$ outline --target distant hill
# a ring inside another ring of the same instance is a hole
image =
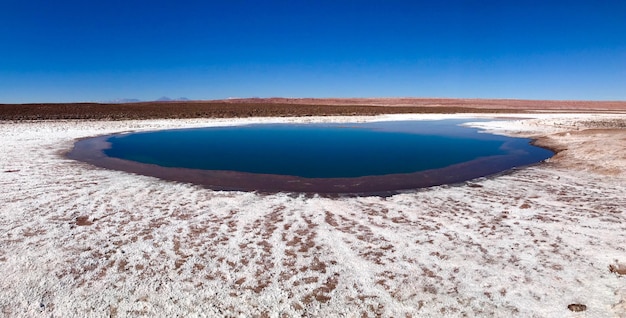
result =
[[[442,109],[460,107],[465,108],[488,109],[529,110],[575,110],[622,111],[626,110],[626,101],[595,101],[573,100],[538,100],[504,99],[460,98],[427,98],[405,97],[371,98],[294,98],[276,97],[262,98],[254,97],[252,98],[232,98],[221,100],[219,102],[239,104],[280,104],[303,105],[348,106],[356,106],[411,107],[429,107]]]
[[[128,103],[134,103],[141,102],[141,100],[137,99],[123,98],[125,99],[119,99],[104,101],[102,102],[105,103],[119,104]]]
[[[189,99],[185,97],[173,98],[175,99],[164,96],[154,101],[161,102],[178,101],[189,101]]]
[[[150,100],[146,101],[134,98],[120,98],[122,99],[118,99],[101,101],[101,103],[112,104],[138,103],[141,102],[150,102]],[[189,101],[191,100],[185,97],[173,98],[172,98],[165,96],[164,96],[152,101],[155,102],[166,102],[179,101],[177,102],[184,101]]]

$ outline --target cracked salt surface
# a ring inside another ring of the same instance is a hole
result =
[[[626,278],[608,270],[610,265],[626,262],[626,131],[607,129],[625,122],[625,115],[579,114],[523,114],[524,120],[473,123],[494,132],[545,138],[543,142],[564,150],[548,162],[491,178],[475,180],[464,185],[435,187],[388,197],[327,198],[284,194],[265,195],[242,192],[222,192],[94,167],[63,158],[61,153],[70,149],[76,138],[126,131],[262,122],[342,121],[456,118],[469,115],[412,115],[353,118],[305,118],[214,120],[175,120],[0,123],[0,269],[0,313],[10,317],[31,317],[240,316],[290,317],[295,316],[476,316],[599,317],[626,316]],[[586,311],[576,313],[567,309],[569,304],[585,304]],[[597,123],[611,123],[608,128]]]

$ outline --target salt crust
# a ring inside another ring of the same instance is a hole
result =
[[[504,115],[507,119],[472,124],[494,132],[535,137],[546,136],[567,150],[557,160],[461,185],[436,187],[387,197],[324,198],[287,194],[264,195],[253,193],[212,191],[196,186],[91,167],[62,157],[77,138],[118,132],[268,122],[327,122],[490,117],[490,115],[400,115],[372,117],[278,118],[219,120],[197,119],[192,120],[0,122],[0,269],[0,312],[6,317],[40,317],[231,316],[238,317],[347,316],[420,317],[443,316],[603,317],[626,316],[626,278],[609,272],[608,265],[626,261],[626,144],[623,131],[582,133],[593,122],[625,121],[626,114],[543,114]],[[586,312],[572,313],[566,307],[573,302],[587,305]],[[593,166],[615,167],[604,172]]]

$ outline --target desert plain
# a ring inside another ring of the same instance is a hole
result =
[[[626,317],[626,102],[570,102],[495,100],[399,99],[309,100],[270,99],[226,101],[212,103],[104,105],[0,105],[0,269],[0,314],[9,317],[437,317]],[[216,191],[194,185],[98,168],[64,157],[77,139],[120,132],[257,123],[294,122],[338,122],[439,119],[468,117],[468,124],[492,133],[533,138],[537,144],[558,152],[546,162],[458,184],[412,190],[388,197],[374,196],[327,197],[308,194]],[[473,118],[489,120],[472,123]]]

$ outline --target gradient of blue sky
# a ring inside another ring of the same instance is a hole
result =
[[[162,96],[213,99],[232,97],[375,97],[392,96],[615,100],[626,100],[626,0],[555,1],[468,1],[321,0],[247,1],[240,0],[202,1],[109,0],[105,1],[63,0],[0,0],[0,103],[99,101],[127,98],[152,100]]]

